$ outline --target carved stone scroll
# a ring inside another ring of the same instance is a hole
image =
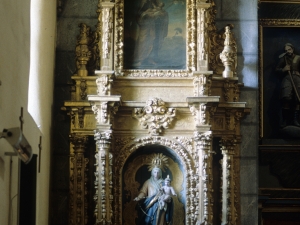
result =
[[[145,107],[143,108],[138,108],[134,109],[133,113],[133,117],[138,119],[142,127],[147,129],[148,128],[149,133],[152,135],[158,135],[162,133],[162,129],[167,129],[173,120],[176,114],[176,109],[172,108],[168,108],[165,106],[165,102],[158,98],[153,98],[149,100],[148,100]]]
[[[87,201],[86,197],[87,189],[86,185],[87,175],[87,170],[86,166],[88,163],[88,159],[84,157],[84,154],[87,142],[87,136],[72,134],[70,136],[70,140],[73,145],[73,152],[71,152],[70,157],[70,207],[69,224],[72,225],[86,225],[88,220],[87,215],[88,215],[87,210]]]
[[[221,218],[222,224],[227,225],[236,225],[237,223],[237,211],[235,205],[235,184],[236,186],[234,179],[235,172],[234,167],[234,157],[237,140],[234,138],[231,139],[227,138],[223,138],[221,141],[221,150],[223,155],[222,164],[222,179],[221,177],[222,183],[222,214]]]

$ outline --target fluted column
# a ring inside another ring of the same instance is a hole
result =
[[[87,201],[86,197],[87,189],[86,185],[87,175],[87,170],[86,166],[88,163],[88,159],[84,156],[86,145],[88,140],[88,136],[83,136],[79,134],[71,134],[70,139],[73,146],[73,152],[71,149],[70,160],[70,208],[69,225],[86,225],[88,220],[87,215]]]
[[[202,133],[194,132],[194,136],[196,144],[196,148],[198,153],[199,166],[199,170],[198,172],[200,176],[199,179],[199,190],[200,194],[199,205],[199,209],[201,209],[198,216],[198,220],[200,224],[207,225],[212,225],[213,221],[213,194],[212,196],[213,191],[212,184],[213,180],[212,165],[212,153],[213,153],[211,148],[212,144],[212,131],[207,131]]]
[[[236,225],[237,217],[237,213],[234,202],[235,202],[235,194],[234,190],[235,186],[234,177],[234,161],[233,163],[237,140],[234,138],[229,139],[223,138],[221,141],[221,150],[223,155],[222,164],[222,178],[221,176],[222,182],[222,211],[221,224],[224,225]]]

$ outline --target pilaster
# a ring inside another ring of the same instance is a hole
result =
[[[88,138],[86,135],[74,134],[70,135],[70,137],[73,148],[70,155],[70,198],[69,203],[70,207],[69,224],[72,225],[83,225],[87,224],[88,219],[87,214],[87,201],[86,197],[87,189],[86,185],[87,175],[87,169],[86,164],[87,166],[89,159],[85,158],[84,154],[86,150],[86,146]]]
[[[212,134],[211,130],[206,132],[194,132],[194,136],[195,140],[196,150],[198,154],[199,165],[198,172],[200,176],[199,183],[199,189],[200,195],[199,204],[201,209],[198,216],[198,220],[200,224],[207,225],[213,225],[213,206],[214,202],[213,195],[214,189],[213,191],[212,183],[213,179],[212,166],[213,153],[212,148]]]
[[[221,225],[237,225],[237,210],[235,206],[236,195],[235,190],[236,190],[235,177],[235,170],[238,170],[234,166],[234,156],[236,151],[237,139],[233,137],[234,138],[225,138],[221,139],[221,143],[220,144],[223,157],[221,162],[222,170],[222,178],[221,176],[222,184],[222,210]]]
[[[211,6],[211,3],[206,3],[206,1],[201,1],[201,0],[196,2],[197,16],[197,31],[198,29],[197,36],[197,50],[198,48],[197,57],[198,55],[197,63],[197,67],[198,71],[207,71],[209,66],[209,56],[208,58],[209,52],[209,48],[208,27],[208,22],[209,18],[208,17],[209,15],[207,11]]]

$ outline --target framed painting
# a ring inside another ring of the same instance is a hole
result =
[[[275,3],[300,3],[300,0],[260,0],[260,2]]]
[[[261,139],[295,139],[300,137],[300,119],[299,121],[300,100],[297,96],[300,90],[297,90],[300,85],[300,61],[297,61],[300,54],[300,20],[275,20],[265,19],[260,21],[260,39],[259,43],[260,61],[259,71],[260,81],[260,135]]]
[[[128,0],[124,6],[124,69],[186,69],[186,1],[170,0],[152,0],[148,1],[132,0]]]

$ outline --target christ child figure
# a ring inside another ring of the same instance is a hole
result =
[[[165,185],[161,187],[162,194],[159,199],[160,210],[161,209],[162,209],[166,210],[167,204],[164,203],[168,203],[172,201],[172,195],[175,196],[177,196],[174,189],[171,185],[171,180],[168,175],[164,182],[165,184]]]

